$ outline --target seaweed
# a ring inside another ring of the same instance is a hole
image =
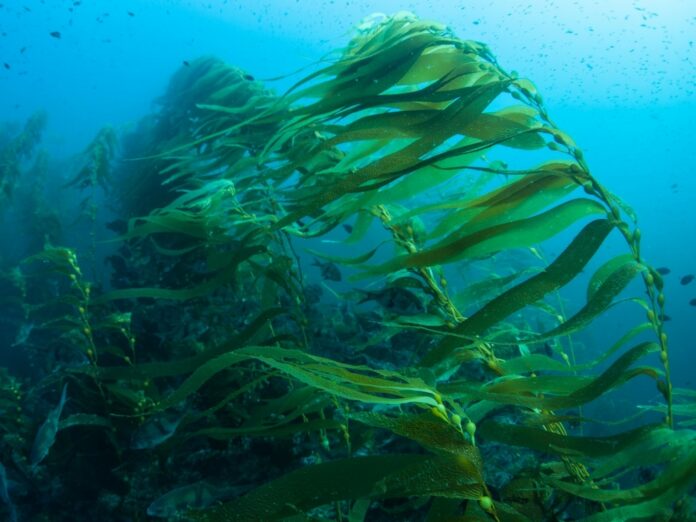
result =
[[[23,465],[38,424],[2,422],[3,434],[21,434],[1,442],[0,457],[13,477],[30,476],[31,492],[16,501],[19,511],[34,512],[26,499],[47,489],[47,476],[61,469],[70,456],[93,450],[110,472],[87,486],[95,464],[81,460],[66,480],[77,499],[86,487],[122,500],[107,509],[113,518],[141,519],[156,498],[172,503],[162,512],[204,521],[311,520],[609,520],[658,519],[687,520],[696,478],[693,391],[671,389],[661,276],[642,258],[635,212],[593,177],[578,145],[553,123],[533,82],[504,71],[485,44],[459,39],[444,26],[403,13],[365,23],[339,56],[277,96],[242,71],[210,57],[193,61],[175,73],[158,111],[122,140],[122,158],[114,168],[115,135],[105,130],[88,149],[71,185],[94,187],[107,181],[123,225],[111,242],[118,252],[109,286],[88,283],[74,249],[49,244],[23,261],[15,275],[27,318],[36,324],[45,360],[59,363],[60,370],[36,369],[30,398],[23,400],[10,376],[2,400],[40,419],[50,411],[39,395],[70,383],[70,397],[52,449],[34,472]],[[590,419],[582,408],[606,404],[612,391],[641,376],[655,383],[661,401]],[[598,320],[625,309],[638,309],[644,318],[590,348],[577,341]],[[310,255],[340,265],[348,280],[312,283]],[[186,498],[189,483],[214,487],[217,505]],[[572,286],[585,285],[585,302],[566,303]],[[87,443],[61,434],[67,429],[78,431]],[[70,509],[62,506],[55,520],[71,517]],[[561,252],[547,260],[545,244]]]

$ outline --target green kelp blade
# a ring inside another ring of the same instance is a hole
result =
[[[524,307],[541,299],[548,293],[563,287],[579,273],[599,248],[614,227],[608,220],[600,219],[588,223],[565,249],[545,270],[497,296],[455,329],[454,333],[466,336],[480,335],[489,328]],[[450,355],[461,342],[458,338],[446,337],[423,359],[422,364],[426,366],[433,366]]]
[[[633,364],[645,355],[659,351],[659,344],[652,342],[644,342],[635,346],[623,354],[608,368],[596,378],[568,376],[521,377],[501,378],[483,386],[477,386],[466,381],[456,381],[440,385],[439,390],[448,396],[480,399],[521,406],[549,410],[575,407],[590,402],[617,386],[640,375],[645,375],[657,380],[661,372],[651,367],[632,368]]]
[[[460,232],[455,233],[453,237],[447,238],[437,245],[417,253],[399,256],[390,261],[366,270],[366,274],[373,275],[382,274],[405,268],[418,268],[455,262],[467,258],[482,257],[502,250],[532,246],[553,236],[564,230],[573,223],[585,217],[595,214],[604,214],[606,209],[600,204],[590,199],[577,199],[562,204],[538,215],[520,220],[492,226],[461,237],[456,237]]]
[[[660,429],[662,426],[656,424],[643,426],[611,436],[579,436],[558,434],[538,427],[504,423],[494,421],[485,420],[478,425],[477,435],[484,439],[499,442],[506,445],[526,447],[540,452],[561,455],[582,455],[593,458],[610,457],[636,444],[640,444],[642,440],[649,436],[652,431]]]
[[[577,184],[566,175],[560,175],[554,171],[530,173],[487,194],[473,199],[461,199],[456,205],[450,202],[447,207],[442,203],[423,207],[435,210],[441,208],[449,210],[434,227],[431,236],[437,237],[463,226],[462,223],[466,223],[466,233],[471,233],[498,224],[528,217],[557,201],[577,188]],[[539,170],[546,168],[558,168],[553,164],[539,167]]]
[[[652,330],[652,324],[648,323],[643,323],[631,329],[599,356],[587,363],[571,365],[540,353],[533,353],[528,355],[506,360],[499,363],[499,365],[504,374],[518,374],[545,371],[568,372],[576,372],[589,369],[595,367],[617,351],[627,342],[638,335]]]
[[[470,474],[480,473],[482,462],[478,451],[465,437],[461,431],[430,412],[419,414],[402,414],[398,416],[390,416],[372,412],[357,412],[349,415],[349,419],[377,428],[387,429],[396,434],[415,441],[428,450],[443,455],[458,455],[466,457],[471,463]]]
[[[623,520],[654,520],[657,515],[672,512],[674,502],[684,498],[696,483],[696,447],[692,438],[680,451],[680,446],[673,446],[664,462],[659,463],[661,469],[654,479],[644,484],[630,488],[599,488],[593,484],[576,484],[558,480],[552,477],[547,478],[550,485],[561,490],[582,498],[603,503],[609,507],[608,511],[590,516],[582,520],[594,522],[607,522],[619,518]],[[669,436],[663,441],[669,445]],[[634,466],[630,463],[626,463],[630,467]]]
[[[245,361],[256,360],[305,384],[345,399],[377,404],[397,406],[410,403],[432,408],[439,404],[436,391],[428,386],[420,378],[406,377],[398,372],[372,369],[366,366],[349,365],[326,358],[314,356],[298,350],[276,348],[268,346],[251,346],[226,353],[208,361],[199,367],[168,397],[157,406],[158,410],[173,406],[197,391],[217,374]]]
[[[591,298],[578,312],[555,328],[545,333],[521,340],[521,342],[540,342],[575,332],[583,328],[615,303],[614,300],[644,267],[633,259],[621,264],[601,282],[600,286],[593,290],[587,290]]]
[[[586,294],[588,303],[593,297],[607,279],[620,268],[625,265],[630,265],[636,263],[635,257],[631,254],[624,254],[612,258],[607,261],[599,268],[595,272],[592,276],[588,285]]]
[[[232,501],[205,511],[188,513],[190,517],[201,522],[252,522],[280,520],[285,517],[306,512],[310,509],[337,501],[366,498],[382,499],[415,496],[433,496],[463,499],[477,499],[483,495],[484,487],[477,477],[470,476],[457,458],[407,454],[392,454],[343,459],[301,468],[256,489],[244,496]]]

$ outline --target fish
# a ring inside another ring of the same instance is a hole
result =
[[[119,219],[106,223],[105,227],[119,234],[125,234],[128,230],[128,223],[124,220]]]
[[[237,486],[222,488],[215,487],[205,481],[200,481],[195,483],[176,488],[159,497],[152,502],[147,509],[147,515],[154,517],[172,519],[177,519],[186,513],[186,511],[193,509],[203,509],[210,506],[218,500],[235,495],[236,496],[248,488]]]
[[[29,322],[27,323],[23,323],[20,328],[16,335],[15,339],[11,347],[14,347],[22,345],[26,343],[35,327],[34,323]]]
[[[671,273],[671,269],[670,269],[667,267],[659,267],[655,270],[660,274],[663,275],[667,275]]]
[[[313,265],[319,268],[322,278],[329,281],[342,281],[342,276],[340,270],[336,264],[330,261],[322,262],[317,259],[314,260]]]
[[[7,70],[11,69],[11,66],[7,63],[3,63],[3,65]]]
[[[54,31],[49,33],[51,37],[58,39],[62,38],[61,37],[61,33],[58,31]]]
[[[342,226],[347,233],[352,233],[353,229],[352,225],[348,224],[342,224]]]
[[[696,298],[694,298],[690,300],[689,303],[692,306],[696,306]]]
[[[159,414],[150,417],[136,429],[132,436],[131,441],[130,448],[135,450],[150,449],[154,448],[162,444],[171,438],[176,432],[183,418],[184,417],[180,417],[173,419],[170,414]]]
[[[6,472],[4,465],[0,462],[0,499],[7,507],[9,514],[9,522],[17,522],[17,517],[16,508],[11,499],[9,492],[9,485]]]
[[[693,274],[688,274],[684,276],[683,276],[680,281],[681,285],[687,285],[693,281],[695,277]]]
[[[248,74],[244,74],[243,77],[244,80],[250,81],[254,81],[255,79],[252,75]]]
[[[128,16],[133,17],[135,16],[135,13],[131,11],[127,11]]]
[[[384,309],[397,314],[411,314],[424,312],[425,308],[419,298],[412,292],[406,288],[396,287],[389,287],[376,291],[370,291],[362,290],[364,297],[357,303],[360,304],[370,301],[374,301],[381,305]]]
[[[671,321],[671,317],[669,315],[665,314],[663,314],[662,317],[662,319],[664,322]]]
[[[184,66],[189,67],[190,65],[190,64],[187,60],[183,60],[182,63]]]
[[[30,462],[33,470],[40,464],[48,454],[50,449],[53,445],[59,428],[59,423],[63,408],[67,400],[67,382],[63,388],[58,405],[50,411],[46,419],[40,427],[35,437],[31,451]]]
[[[105,258],[103,263],[110,263],[115,273],[123,275],[128,273],[128,266],[124,258],[118,255],[113,255]]]

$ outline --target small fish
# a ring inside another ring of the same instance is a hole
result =
[[[136,15],[131,11],[127,11],[128,16],[133,17]]]
[[[5,69],[9,70],[10,68],[11,70],[11,66],[7,63],[3,63]]]
[[[692,306],[696,306],[696,298],[694,298],[690,300],[689,303]]]
[[[147,515],[154,517],[172,519],[182,516],[187,511],[193,509],[203,509],[212,505],[220,496],[219,490],[203,480],[195,483],[174,489],[166,493],[153,501],[147,509]]]
[[[336,264],[330,261],[322,262],[316,259],[314,260],[313,265],[319,268],[322,278],[329,281],[342,281],[342,276],[340,270]]]
[[[695,277],[693,274],[688,274],[684,276],[683,276],[680,281],[681,285],[687,285],[693,281]]]
[[[662,319],[664,322],[671,321],[671,317],[669,315],[665,314],[663,314]]]
[[[27,47],[22,47],[20,50],[20,54],[23,54],[27,49]]]
[[[663,275],[667,275],[671,273],[671,269],[670,269],[667,267],[659,267],[655,270],[660,274]]]
[[[343,224],[342,226],[346,232],[350,234],[353,231],[353,227],[351,225],[347,224]]]
[[[119,234],[125,234],[128,230],[128,223],[124,220],[119,219],[106,223],[105,227]]]
[[[187,60],[183,60],[182,63],[184,66],[189,67],[190,65],[190,64]]]
[[[58,31],[54,31],[49,33],[51,37],[58,39],[62,38],[61,37],[61,33]]]
[[[130,448],[138,450],[147,449],[151,449],[160,445],[167,441],[175,434],[177,429],[183,418],[181,417],[174,419],[170,415],[160,414],[149,417],[133,434],[131,441]]]
[[[398,314],[411,314],[423,312],[425,309],[419,298],[412,292],[406,288],[398,287],[387,287],[378,291],[361,291],[366,295],[358,304],[370,301],[375,301],[388,311]]]
[[[244,80],[250,81],[254,81],[255,78],[252,75],[248,74],[244,74],[243,77]]]
[[[54,443],[59,427],[60,416],[67,399],[67,382],[63,388],[60,400],[58,404],[54,409],[50,411],[46,419],[39,429],[34,440],[31,452],[30,460],[32,468],[36,468],[41,461],[48,455],[50,449]]]

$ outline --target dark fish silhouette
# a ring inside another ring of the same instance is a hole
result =
[[[171,438],[176,432],[184,417],[174,417],[170,415],[161,414],[155,415],[147,419],[132,435],[130,447],[137,450],[154,448],[162,444]]]
[[[338,267],[335,263],[329,261],[323,262],[315,259],[312,266],[317,266],[320,270],[321,275],[323,279],[330,281],[341,281],[342,277],[341,273]]]
[[[128,16],[133,17],[136,15],[133,12],[129,11],[127,12]]]
[[[671,321],[671,317],[669,315],[663,314],[662,319],[664,322]]]
[[[366,295],[363,299],[359,301],[359,304],[369,301],[375,301],[388,311],[398,314],[412,314],[424,311],[424,307],[419,298],[412,292],[406,288],[398,287],[388,287],[377,291],[361,291]]]
[[[351,225],[347,224],[344,224],[342,225],[345,231],[350,234],[353,230],[353,228]]]
[[[118,219],[113,221],[106,223],[106,228],[115,232],[119,234],[125,234],[128,230],[128,223],[124,220]]]
[[[667,267],[659,267],[655,270],[660,274],[663,275],[667,275],[672,272],[670,271],[672,270]]]
[[[250,81],[254,81],[254,77],[252,75],[248,74],[244,74],[243,77],[244,80]]]
[[[2,64],[4,65],[5,69],[9,69],[8,70],[12,67],[7,63]]]
[[[183,60],[182,62],[184,66],[189,67],[190,65],[190,64],[187,60]]]
[[[689,304],[692,306],[696,306],[696,298],[689,300]]]
[[[54,31],[50,33],[49,33],[51,37],[58,39],[62,38],[61,37],[61,33],[58,31]]]
[[[683,285],[687,285],[693,281],[695,277],[693,274],[687,274],[681,278],[680,283]]]

